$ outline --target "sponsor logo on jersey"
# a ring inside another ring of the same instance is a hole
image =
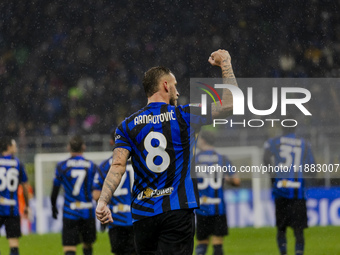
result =
[[[0,205],[13,206],[15,206],[17,204],[16,200],[12,199],[8,199],[4,197],[0,197]]]
[[[288,180],[279,180],[277,184],[277,188],[290,188],[299,189],[301,187],[301,183],[300,182],[296,182]]]
[[[93,206],[92,202],[85,202],[77,201],[75,202],[74,202],[70,204],[70,208],[71,210],[80,209],[88,209],[93,208]]]
[[[221,202],[221,198],[213,198],[205,196],[201,196],[203,197],[200,197],[200,204],[203,205],[216,204],[220,204]]]
[[[116,205],[112,207],[112,212],[115,213],[121,213],[130,212],[130,206],[128,205],[119,203],[119,204]]]
[[[162,196],[169,195],[173,192],[174,188],[172,187],[167,187],[169,188],[158,189],[154,190],[150,188],[146,188],[145,190],[138,194],[137,199],[140,200],[147,198],[158,197]]]

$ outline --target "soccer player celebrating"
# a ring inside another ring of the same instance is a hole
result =
[[[132,202],[131,206],[136,249],[137,254],[193,254],[193,239],[195,230],[193,210],[199,206],[199,199],[197,187],[190,175],[190,171],[193,149],[195,142],[195,132],[199,131],[200,126],[211,123],[212,118],[226,117],[232,114],[232,93],[224,88],[222,97],[223,106],[212,104],[207,115],[201,116],[199,107],[187,105],[183,106],[177,106],[177,101],[179,94],[177,90],[177,82],[174,75],[168,68],[159,66],[149,69],[145,74],[143,80],[144,89],[148,99],[148,105],[124,120],[118,127],[116,131],[112,164],[103,186],[96,210],[97,218],[103,223],[112,222],[112,215],[107,205],[118,186],[125,171],[127,160],[131,156],[135,179],[133,187]],[[233,72],[229,53],[224,50],[219,50],[212,53],[209,59],[210,64],[221,67],[223,78],[230,78],[232,83],[237,86]],[[194,118],[194,125],[189,121]]]
[[[95,174],[97,172],[98,168],[93,162],[84,158],[83,153],[85,149],[85,145],[81,136],[76,135],[70,139],[68,149],[71,154],[70,158],[57,164],[51,197],[52,211],[53,218],[57,219],[58,211],[56,204],[60,186],[63,185],[65,195],[63,211],[63,219],[62,242],[65,255],[76,255],[76,245],[80,243],[80,236],[82,237],[83,245],[83,255],[92,255],[92,244],[96,239],[95,213],[92,201],[92,187]]]
[[[0,137],[0,152],[1,150],[0,159],[0,228],[5,225],[7,239],[8,239],[10,250],[10,255],[19,255],[19,238],[21,235],[21,231],[19,209],[17,192],[18,190],[18,186],[21,182],[23,188],[23,192],[26,206],[23,213],[27,216],[29,210],[27,206],[28,204],[28,179],[23,164],[14,155],[17,151],[16,141],[8,137]]]
[[[195,172],[199,178],[198,181],[198,186],[200,198],[200,208],[195,210],[197,223],[197,236],[198,244],[196,247],[196,255],[202,255],[206,254],[207,247],[209,244],[209,237],[211,236],[212,244],[214,248],[214,255],[219,255],[223,254],[223,237],[228,235],[228,228],[226,214],[226,209],[223,192],[223,185],[224,181],[234,186],[240,186],[240,179],[232,172],[223,172],[213,171],[209,172],[209,167],[216,167],[214,166],[226,167],[223,169],[231,169],[231,163],[226,156],[221,155],[215,151],[214,147],[215,137],[213,132],[205,131],[201,131],[197,142],[197,146],[200,150],[196,155],[196,167],[202,171]]]
[[[131,211],[130,207],[131,203],[131,188],[133,181],[132,165],[128,163],[126,171],[122,177],[120,184],[111,199],[109,206],[112,213],[113,223],[109,223],[109,235],[112,253],[119,255],[130,255],[135,254]],[[106,177],[112,163],[112,157],[111,157],[100,164],[98,171],[95,176],[93,188],[93,199],[98,200]],[[114,146],[114,130],[111,134],[110,145]]]
[[[304,189],[305,183],[302,168],[315,163],[310,145],[303,139],[296,136],[295,131],[295,127],[283,128],[283,135],[269,140],[265,144],[264,163],[267,165],[274,165],[278,167],[290,169],[286,174],[283,170],[272,176],[273,191],[272,191],[275,201],[276,211],[277,241],[279,249],[281,255],[287,254],[286,228],[289,226],[293,228],[296,241],[295,246],[295,251],[296,255],[302,255],[304,251],[304,236],[303,231],[307,226],[307,213]]]

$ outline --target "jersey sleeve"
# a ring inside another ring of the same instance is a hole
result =
[[[114,149],[119,148],[123,148],[129,150],[131,153],[132,148],[127,136],[127,134],[124,129],[124,127],[125,121],[123,121],[117,128],[115,132],[115,144],[113,148]]]
[[[92,189],[93,187],[93,183],[97,174],[100,170],[99,171],[99,167],[96,163],[92,162],[93,166],[92,167],[92,172],[93,170],[92,175]]]
[[[27,175],[23,164],[20,162],[19,163],[19,167],[20,179],[20,183],[24,183],[28,181]]]
[[[93,185],[93,190],[102,190],[103,182],[104,184],[105,176],[103,174],[102,167],[103,169],[103,165],[102,163],[99,167],[99,168],[95,175]]]
[[[209,125],[212,124],[211,108],[211,104],[208,104],[207,110],[207,114],[202,114],[201,109],[202,108],[200,104],[187,104],[189,105],[179,106],[179,109],[183,117],[188,124],[193,126],[198,127],[205,125]]]
[[[59,167],[59,165],[57,165],[55,172],[55,176],[53,181],[53,185],[58,187],[61,186],[62,177],[61,174]]]

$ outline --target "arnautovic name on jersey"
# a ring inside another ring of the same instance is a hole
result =
[[[176,120],[174,111],[172,110],[169,112],[167,112],[156,115],[148,114],[150,115],[139,115],[134,118],[134,125],[143,124],[150,124],[148,123],[154,124],[158,124],[161,122],[173,120]]]
[[[174,188],[172,187],[167,187],[169,188],[157,189],[154,190],[150,188],[146,188],[145,190],[138,194],[137,199],[140,200],[147,198],[157,197],[166,195],[170,195],[173,192]]]

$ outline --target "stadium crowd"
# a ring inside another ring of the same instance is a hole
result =
[[[206,62],[211,50],[227,47],[234,57],[233,64],[237,77],[338,77],[340,73],[340,60],[337,56],[340,51],[340,15],[335,11],[339,9],[339,2],[328,0],[271,2],[255,0],[240,2],[218,1],[204,2],[175,0],[170,4],[166,1],[107,1],[103,0],[73,1],[60,0],[56,1],[33,0],[29,1],[13,1],[5,0],[0,3],[0,115],[2,122],[0,132],[13,138],[21,134],[26,136],[67,134],[108,133],[112,126],[117,126],[122,119],[146,103],[141,86],[141,78],[146,70],[152,66],[162,64],[173,70],[180,85],[180,92],[185,95],[184,88],[190,77],[210,77],[217,76]],[[327,108],[317,105],[334,103],[340,105],[334,91],[326,87],[314,107],[315,112],[326,124],[339,122]]]

